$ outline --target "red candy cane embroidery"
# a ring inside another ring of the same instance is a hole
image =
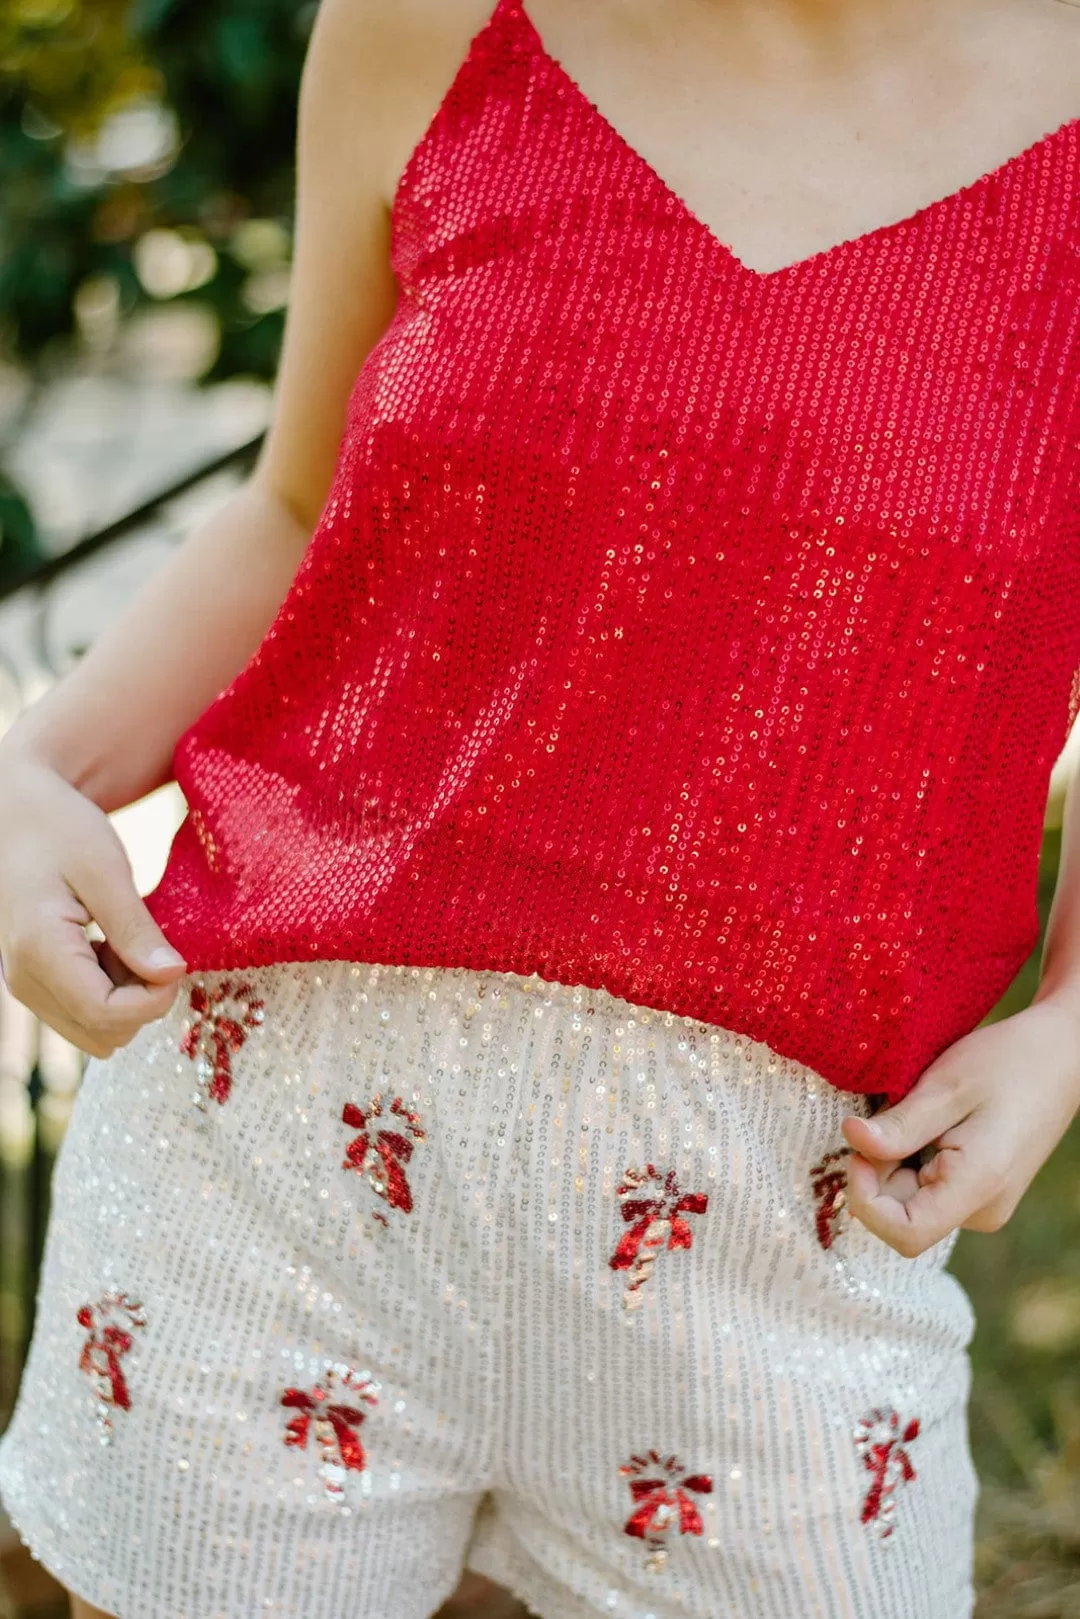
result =
[[[623,1299],[625,1309],[636,1309],[642,1301],[641,1290],[651,1271],[657,1255],[665,1249],[689,1249],[692,1245],[692,1231],[683,1214],[703,1214],[708,1208],[708,1196],[701,1193],[683,1194],[672,1170],[664,1176],[650,1163],[644,1168],[628,1168],[617,1190],[624,1222],[632,1222],[631,1229],[625,1232],[609,1264],[613,1270],[629,1270],[628,1283]]]
[[[319,1471],[328,1497],[342,1505],[345,1501],[344,1480],[349,1471],[363,1471],[365,1456],[357,1431],[367,1414],[356,1406],[332,1398],[337,1391],[344,1395],[351,1394],[368,1406],[377,1405],[380,1386],[365,1372],[357,1372],[345,1365],[329,1367],[320,1383],[309,1390],[288,1387],[281,1399],[281,1405],[298,1413],[287,1422],[284,1439],[287,1446],[305,1449],[312,1429],[320,1456]]]
[[[861,1512],[862,1524],[874,1523],[883,1541],[893,1533],[894,1492],[898,1484],[911,1482],[917,1476],[905,1447],[918,1436],[920,1429],[919,1419],[913,1417],[900,1432],[900,1417],[896,1411],[876,1408],[862,1419],[854,1431],[856,1447],[873,1479]]]
[[[407,1213],[412,1211],[413,1201],[404,1167],[411,1159],[415,1141],[422,1142],[425,1138],[418,1114],[406,1108],[400,1097],[395,1097],[388,1110],[384,1110],[383,1096],[376,1094],[365,1112],[353,1102],[345,1104],[341,1118],[345,1124],[361,1132],[348,1144],[342,1167],[365,1175],[373,1190],[390,1205]],[[399,1120],[403,1129],[383,1128],[372,1132],[371,1122],[385,1117]],[[386,1227],[388,1222],[381,1212],[373,1211],[373,1217]]]
[[[665,1459],[653,1450],[642,1455],[633,1455],[628,1463],[620,1467],[620,1475],[627,1478],[635,1509],[623,1527],[626,1534],[644,1540],[650,1551],[644,1567],[650,1572],[659,1572],[664,1566],[667,1556],[665,1541],[673,1528],[680,1534],[702,1535],[704,1525],[698,1508],[687,1492],[712,1493],[712,1478],[703,1474],[688,1475],[673,1455]]]
[[[190,990],[190,1006],[196,1017],[180,1043],[180,1052],[197,1062],[198,1088],[193,1099],[197,1107],[206,1112],[208,1099],[224,1104],[230,1093],[232,1082],[231,1057],[247,1040],[247,1031],[263,1022],[263,1001],[256,999],[251,984],[226,978],[218,983],[210,992],[202,984],[193,984]]]
[[[847,1180],[845,1167],[831,1167],[841,1165],[852,1149],[845,1147],[827,1154],[810,1170],[813,1193],[816,1203],[816,1225],[818,1240],[823,1248],[830,1249],[838,1233],[838,1227],[847,1204]]]
[[[111,1443],[113,1431],[112,1416],[114,1409],[130,1410],[131,1404],[130,1393],[121,1362],[134,1346],[133,1329],[140,1329],[146,1325],[143,1305],[122,1292],[109,1292],[95,1302],[83,1305],[77,1312],[78,1323],[89,1332],[79,1360],[79,1369],[91,1377],[93,1385],[102,1444]]]

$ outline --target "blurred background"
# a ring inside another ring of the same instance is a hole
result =
[[[295,105],[302,59],[316,5],[310,0],[0,0],[0,728],[68,669],[185,532],[247,473],[265,426],[289,287]],[[1080,1619],[1080,1124],[1036,1179],[1015,1216],[1000,1234],[962,1233],[952,1263],[978,1314],[970,1437],[981,1479],[978,1619]],[[0,991],[0,1427],[10,1412],[30,1331],[51,1169],[86,1059]],[[174,784],[113,815],[143,894],[156,883],[185,804]],[[65,1611],[53,1586],[0,1516],[0,1613],[49,1619]],[[1075,732],[1055,770],[1048,801],[1039,894],[1044,925],[1056,878],[1063,799],[1078,753]],[[1021,1009],[1036,988],[1041,942],[987,1022]],[[464,1594],[454,1612],[495,1614],[480,1592]]]

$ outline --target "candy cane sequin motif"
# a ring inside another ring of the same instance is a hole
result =
[[[813,1193],[816,1203],[816,1230],[819,1243],[826,1250],[830,1248],[839,1233],[839,1228],[847,1207],[847,1175],[843,1160],[850,1155],[851,1148],[846,1147],[825,1154],[810,1171]]]
[[[336,1365],[329,1368],[320,1382],[309,1390],[292,1387],[285,1391],[280,1402],[283,1407],[295,1409],[296,1413],[287,1423],[284,1437],[285,1445],[305,1450],[312,1431],[320,1457],[319,1470],[328,1499],[345,1505],[345,1479],[348,1473],[362,1471],[365,1466],[365,1455],[357,1432],[367,1413],[355,1403],[347,1403],[349,1396],[367,1406],[377,1405],[380,1385],[365,1372],[358,1372],[344,1365]]]
[[[113,1433],[113,1413],[115,1409],[129,1410],[131,1406],[130,1392],[121,1362],[134,1346],[134,1330],[143,1328],[146,1323],[143,1305],[122,1292],[109,1292],[93,1303],[84,1304],[77,1312],[78,1323],[89,1332],[79,1360],[79,1369],[90,1377],[93,1385],[102,1444],[111,1444]]]
[[[342,1167],[365,1175],[374,1192],[388,1204],[407,1213],[412,1211],[413,1200],[405,1169],[412,1156],[415,1142],[422,1142],[425,1138],[418,1114],[406,1107],[400,1097],[395,1097],[389,1107],[385,1109],[382,1094],[376,1094],[365,1112],[355,1103],[346,1103],[342,1115],[343,1123],[361,1132],[348,1144]],[[373,1121],[386,1118],[390,1128],[372,1129]],[[378,1211],[372,1211],[374,1219],[384,1226],[388,1224],[385,1215]]]
[[[195,1018],[180,1044],[180,1051],[196,1062],[198,1088],[193,1099],[199,1110],[206,1111],[208,1099],[223,1104],[230,1094],[232,1082],[231,1056],[246,1042],[248,1031],[264,1022],[263,1001],[256,998],[250,983],[225,978],[210,991],[202,984],[193,984],[190,990],[190,1006]]]
[[[692,1245],[692,1230],[684,1215],[706,1213],[709,1198],[703,1193],[682,1194],[673,1170],[663,1176],[651,1163],[644,1168],[628,1168],[617,1190],[623,1219],[630,1224],[608,1264],[614,1270],[628,1270],[628,1278],[623,1300],[625,1309],[636,1309],[642,1302],[641,1288],[650,1275],[656,1256],[665,1249],[689,1249]]]
[[[633,1455],[628,1463],[620,1467],[620,1475],[626,1478],[635,1507],[624,1527],[625,1534],[644,1540],[649,1552],[645,1564],[647,1572],[659,1572],[664,1566],[669,1552],[665,1542],[673,1529],[680,1534],[703,1534],[703,1522],[698,1507],[687,1492],[710,1493],[713,1487],[711,1478],[703,1474],[688,1475],[674,1456],[663,1458],[654,1450],[641,1455]]]
[[[862,1524],[874,1524],[883,1541],[893,1533],[894,1491],[899,1484],[912,1482],[917,1476],[905,1447],[919,1435],[920,1421],[913,1417],[901,1431],[899,1414],[894,1410],[876,1408],[861,1420],[854,1431],[855,1444],[866,1468],[872,1475],[872,1481],[862,1508],[861,1519]]]

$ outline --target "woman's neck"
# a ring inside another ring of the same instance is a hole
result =
[[[908,54],[932,49],[938,40],[946,51],[953,40],[976,36],[989,8],[985,0],[684,0],[675,9],[696,9],[722,22],[725,37],[747,67],[770,80],[790,77],[798,82],[838,77],[850,84],[868,64],[878,64],[891,53]],[[1054,0],[1030,0],[1030,4],[1050,6]],[[1003,0],[1015,6],[1019,0]]]

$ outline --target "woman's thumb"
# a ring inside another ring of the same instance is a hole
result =
[[[183,957],[170,945],[158,928],[144,944],[140,945],[140,949],[145,950],[145,971],[165,977],[178,969],[187,967]]]
[[[128,969],[142,978],[164,983],[179,976],[187,967],[183,956],[172,947],[136,891],[129,870],[126,882],[117,883],[115,868],[110,881],[95,881],[88,893],[84,882],[80,897],[101,930],[112,952]]]
[[[110,939],[116,953],[125,964],[143,977],[163,982],[182,973],[186,967],[185,959],[170,944],[140,902],[144,915],[133,915],[126,939],[120,944]]]

